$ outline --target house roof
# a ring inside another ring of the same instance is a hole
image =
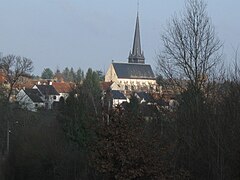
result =
[[[139,98],[143,100],[143,99],[147,102],[154,102],[154,100],[152,96],[148,93],[144,92],[138,92],[136,93]]]
[[[131,63],[112,63],[113,66],[118,77],[118,78],[135,79],[155,79],[154,73],[153,72],[151,66],[147,64]]]
[[[124,95],[124,94],[117,90],[113,90],[111,91],[113,99],[127,99]]]
[[[59,95],[59,94],[56,90],[52,85],[36,85],[40,92],[44,95]]]
[[[58,93],[68,93],[72,91],[74,86],[74,84],[72,83],[58,82],[53,82],[52,85],[56,90]]]
[[[40,97],[41,95],[39,91],[37,90],[39,89],[25,89],[24,91],[29,97],[33,102],[43,102],[43,101]]]
[[[111,88],[111,84],[112,86],[113,82],[100,82],[100,88],[105,91],[106,91]]]

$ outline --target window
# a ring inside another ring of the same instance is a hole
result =
[[[38,106],[38,104],[35,104],[36,109]]]
[[[53,99],[56,100],[56,96],[53,96]]]

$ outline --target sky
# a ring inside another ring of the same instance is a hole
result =
[[[106,72],[112,61],[119,62],[127,62],[129,52],[132,47],[135,24],[137,11],[137,0],[0,0],[0,51],[3,55],[14,54],[32,59],[34,67],[34,75],[40,75],[44,68],[50,68],[54,71],[68,67],[73,67],[76,71],[79,67],[85,71],[90,67],[95,70],[99,70]],[[164,31],[168,22],[174,14],[177,14],[184,10],[184,0],[140,0],[139,10],[142,51],[144,51],[145,59],[146,63],[152,65],[154,70],[156,66],[156,56],[161,48],[161,35]],[[224,61],[230,63],[234,56],[235,51],[240,44],[240,13],[239,9],[240,5],[240,0],[208,0],[207,11],[215,27],[216,33],[220,40],[224,43],[223,56]]]

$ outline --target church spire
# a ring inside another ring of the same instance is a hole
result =
[[[139,16],[137,12],[136,24],[135,29],[134,39],[132,52],[131,50],[128,60],[129,63],[145,63],[145,59],[143,54],[141,50],[140,33],[139,20]]]

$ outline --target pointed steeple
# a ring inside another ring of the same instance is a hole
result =
[[[137,12],[136,24],[135,29],[134,39],[132,52],[131,50],[130,53],[128,60],[129,63],[145,63],[145,59],[143,54],[141,50],[140,33],[139,20],[139,16]]]

